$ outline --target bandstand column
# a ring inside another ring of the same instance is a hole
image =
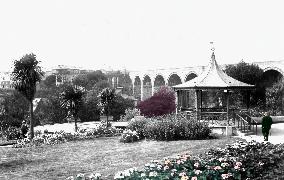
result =
[[[226,92],[226,98],[227,104],[226,102],[227,106],[226,104],[227,108],[227,127],[229,124],[229,90],[225,90]]]
[[[140,94],[141,98],[141,101],[143,101],[144,95],[143,94],[144,90],[142,89],[144,89],[143,80],[141,80],[141,90],[140,88],[141,92],[141,96]]]

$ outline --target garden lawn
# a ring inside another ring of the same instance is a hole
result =
[[[14,148],[0,147],[0,179],[65,179],[70,176],[82,173],[88,174],[97,172],[102,174],[103,179],[113,179],[114,173],[133,167],[143,168],[144,164],[148,163],[152,160],[161,160],[165,157],[187,152],[194,155],[208,151],[210,148],[225,147],[225,144],[230,144],[239,139],[233,137],[205,140],[167,141],[143,141],[132,143],[123,143],[119,142],[119,137],[104,137],[93,140],[76,141],[50,146],[46,146],[27,148],[22,148],[16,149]]]

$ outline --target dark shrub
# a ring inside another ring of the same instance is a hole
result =
[[[110,107],[110,115],[113,116],[113,120],[115,120],[115,121],[119,120],[122,115],[125,115],[125,110],[129,108],[134,108],[134,101],[131,99],[123,98],[122,96],[118,95],[116,95],[111,106]]]
[[[21,135],[21,130],[19,128],[13,127],[9,127],[8,129],[3,131],[3,135],[2,136],[7,140],[15,140],[20,139]]]
[[[100,114],[101,110],[99,106],[98,105],[100,100],[96,91],[89,91],[85,97],[78,115],[81,121],[81,122],[94,121],[99,121],[100,119]]]
[[[20,127],[22,122],[29,114],[29,104],[25,97],[16,91],[11,91],[11,92],[4,94],[2,98],[1,96],[0,107],[1,110],[0,115],[0,125],[2,129],[7,129],[7,128],[12,126],[16,127]]]
[[[167,87],[163,87],[151,97],[150,98],[140,102],[138,105],[138,107],[140,110],[142,115],[149,117],[161,116],[162,115],[169,114],[175,111],[175,97],[174,93],[171,89]]]

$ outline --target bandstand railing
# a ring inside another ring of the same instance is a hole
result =
[[[240,131],[244,132],[253,131],[257,136],[257,125],[258,125],[256,121],[252,119],[250,115],[246,112],[240,112],[236,114],[237,127],[241,130]]]

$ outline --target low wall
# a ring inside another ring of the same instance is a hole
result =
[[[215,134],[217,134],[227,136],[231,136],[236,134],[236,130],[235,126],[211,126],[210,128],[212,133]]]
[[[269,116],[272,118],[273,124],[280,123],[284,123],[284,116]],[[256,124],[261,124],[262,118],[263,117],[250,117],[258,123]]]

